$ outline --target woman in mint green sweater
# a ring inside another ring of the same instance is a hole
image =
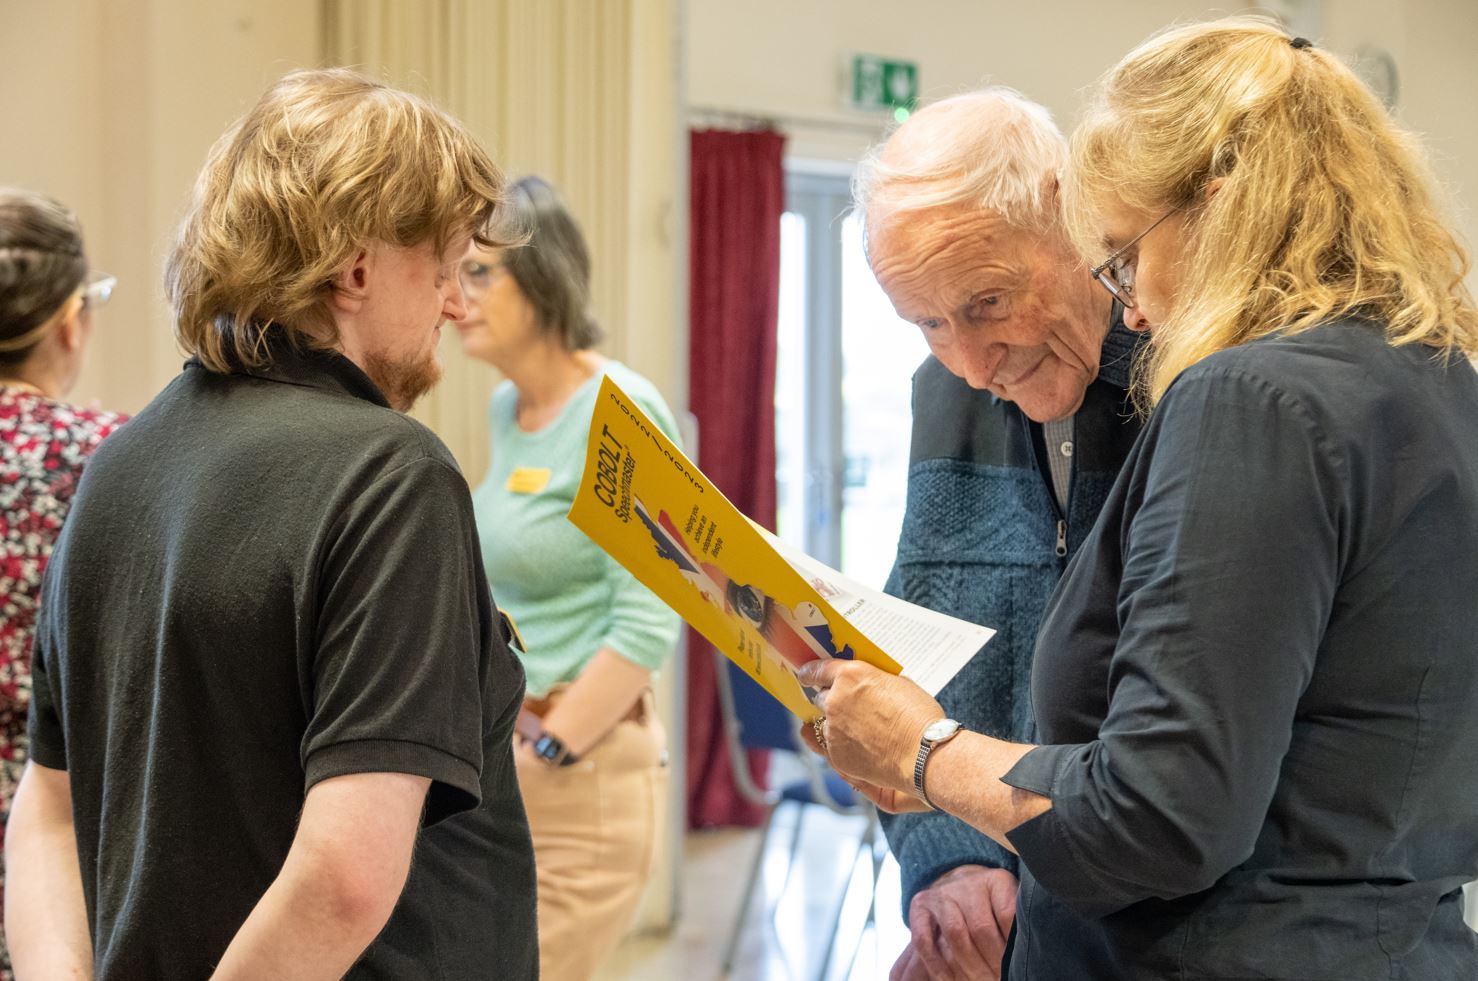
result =
[[[602,335],[589,313],[590,258],[583,235],[553,188],[540,178],[528,177],[513,183],[506,211],[531,236],[527,246],[490,253],[474,248],[461,267],[469,314],[457,326],[466,354],[495,366],[508,379],[495,390],[490,407],[492,463],[473,496],[486,570],[499,606],[515,620],[526,646],[528,689],[516,758],[538,864],[541,977],[555,981],[582,981],[590,976],[628,928],[653,865],[666,801],[665,733],[651,706],[650,679],[674,649],[679,618],[566,519],[584,464],[586,437],[601,377],[608,373],[676,441],[677,431],[671,412],[651,382],[591,349]]]

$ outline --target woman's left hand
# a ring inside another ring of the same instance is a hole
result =
[[[803,666],[796,674],[803,685],[820,690],[815,701],[824,716],[825,749],[818,745],[811,723],[802,725],[803,738],[826,757],[840,774],[886,811],[923,810],[927,808],[913,796],[913,770],[923,729],[930,723],[946,716],[939,703],[912,681],[861,662],[846,660],[819,660]]]

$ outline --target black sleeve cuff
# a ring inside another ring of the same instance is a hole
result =
[[[1076,870],[1067,846],[1056,834],[1062,815],[1056,811],[1055,801],[1053,809],[1024,822],[1007,832],[1006,836],[1021,862],[1044,887],[1063,876],[1073,876]],[[1064,752],[1077,748],[1069,746],[1039,746],[1027,752],[1001,779],[1003,783],[1018,789],[1053,798],[1058,768],[1065,763]]]
[[[405,773],[431,778],[422,827],[428,827],[452,815],[475,808],[481,802],[481,789],[477,767],[467,761],[432,747],[417,743],[397,740],[356,740],[322,747],[309,756],[305,768],[305,792],[317,783],[332,777],[361,773],[382,772]]]
[[[33,740],[29,745],[28,758],[39,765],[52,769],[64,771],[68,769],[66,755],[60,748],[53,750],[51,746],[45,743]]]
[[[1013,787],[1052,798],[1056,775],[1063,761],[1064,753],[1073,751],[1078,747],[1045,745],[1035,747],[1022,756],[1018,761],[1000,780]]]
[[[1035,747],[1001,778],[1005,784],[1053,799],[1053,808],[1024,822],[1005,834],[1023,864],[1047,893],[1083,917],[1096,918],[1114,913],[1140,898],[1126,892],[1123,884],[1102,873],[1081,850],[1081,842],[1070,831],[1075,811],[1083,806],[1071,775],[1065,773],[1089,747],[1085,745],[1052,745]]]
[[[57,770],[67,770],[67,764],[64,735],[59,723],[47,707],[39,704],[33,699],[27,724],[28,746],[28,758],[43,766]]]

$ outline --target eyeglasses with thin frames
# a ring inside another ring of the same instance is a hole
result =
[[[1134,307],[1134,285],[1135,259],[1123,260],[1125,253],[1171,216],[1182,210],[1183,204],[1168,211],[1138,235],[1112,254],[1101,264],[1093,268],[1090,273],[1112,296],[1126,307]]]
[[[485,295],[495,279],[506,268],[500,263],[485,263],[469,259],[463,261],[459,268],[459,278],[464,294],[470,299],[476,300]]]
[[[117,283],[117,277],[104,273],[99,272],[93,274],[89,280],[79,290],[79,294],[83,302],[84,307],[91,307],[102,306],[108,302]]]

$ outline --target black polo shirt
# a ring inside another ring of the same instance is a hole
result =
[[[284,864],[307,790],[324,778],[356,772],[406,772],[433,780],[409,879],[389,923],[350,978],[531,978],[537,975],[534,859],[509,745],[524,686],[522,669],[505,644],[485,580],[467,485],[445,446],[424,426],[390,409],[379,391],[353,363],[338,354],[303,354],[278,344],[271,369],[220,376],[193,363],[91,461],[49,569],[36,643],[31,753],[39,764],[68,770],[98,979],[205,978]]]

